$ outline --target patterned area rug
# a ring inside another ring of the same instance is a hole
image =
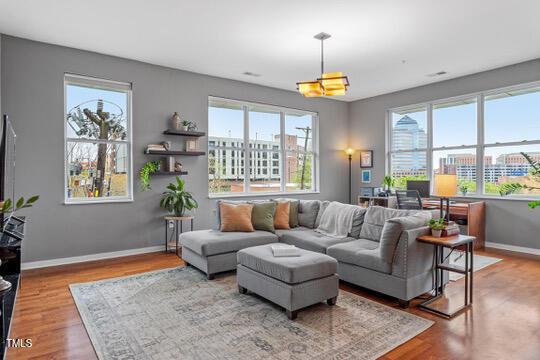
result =
[[[322,359],[375,359],[424,331],[434,323],[414,315],[379,304],[356,295],[341,291],[336,306],[331,306],[321,303],[299,312],[296,321],[289,320],[282,309],[251,293],[244,295],[238,293],[234,274],[209,281],[198,270],[182,267],[96,282],[70,285],[71,291],[99,359]]]

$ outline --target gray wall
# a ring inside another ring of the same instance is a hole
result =
[[[374,149],[374,167],[372,171],[372,186],[379,186],[385,172],[385,122],[386,110],[390,108],[415,104],[432,100],[440,99],[528,82],[540,80],[540,59],[535,60],[468,76],[361,100],[350,103],[350,139],[352,147],[360,149]],[[540,248],[539,236],[540,232],[540,212],[528,209],[525,201],[507,200],[487,200],[487,236],[486,241],[503,244],[535,248]],[[356,157],[353,176],[353,192],[356,196],[361,186],[360,177],[359,161]]]
[[[163,244],[164,228],[162,217],[164,213],[158,206],[160,192],[172,178],[153,178],[153,191],[143,193],[136,191],[134,202],[84,205],[63,205],[63,77],[65,72],[104,78],[133,83],[133,137],[134,169],[138,170],[149,158],[142,154],[146,144],[166,139],[160,134],[167,126],[167,120],[173,111],[179,111],[184,117],[197,123],[200,130],[207,131],[207,97],[211,95],[316,111],[320,117],[320,195],[303,195],[298,197],[331,199],[345,201],[347,196],[347,179],[344,175],[348,166],[341,150],[348,144],[348,103],[325,99],[306,99],[297,93],[161,67],[129,60],[11,37],[3,35],[2,48],[2,108],[12,118],[18,137],[17,147],[16,192],[21,195],[41,194],[41,198],[36,207],[24,211],[30,218],[22,261],[34,261],[146,247]],[[214,201],[207,198],[207,157],[186,157],[181,160],[189,174],[186,178],[188,189],[193,192],[200,205],[196,213],[196,229],[211,227]],[[136,178],[133,187],[138,190],[139,184]],[[206,137],[200,143],[206,148]]]

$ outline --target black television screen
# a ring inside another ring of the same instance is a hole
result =
[[[14,202],[15,192],[15,151],[16,135],[12,125],[7,115],[4,115],[2,125],[0,143],[0,201],[10,198]],[[3,224],[3,217],[2,222]]]
[[[418,191],[421,198],[429,198],[430,196],[430,181],[428,180],[408,180],[407,183],[407,190],[416,190]]]

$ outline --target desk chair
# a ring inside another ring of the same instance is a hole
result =
[[[420,195],[417,190],[396,190],[397,202],[398,209],[422,210],[422,203]]]

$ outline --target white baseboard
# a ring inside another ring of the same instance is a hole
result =
[[[498,249],[516,252],[531,254],[540,256],[540,249],[510,245],[498,243],[490,242],[485,242],[485,247],[493,248]]]
[[[23,270],[40,268],[54,266],[70,264],[98,260],[121,257],[140,254],[155,252],[164,250],[164,245],[159,246],[154,246],[142,248],[110,252],[93,254],[80,256],[62,258],[29,262],[23,262],[21,265],[21,269]]]

